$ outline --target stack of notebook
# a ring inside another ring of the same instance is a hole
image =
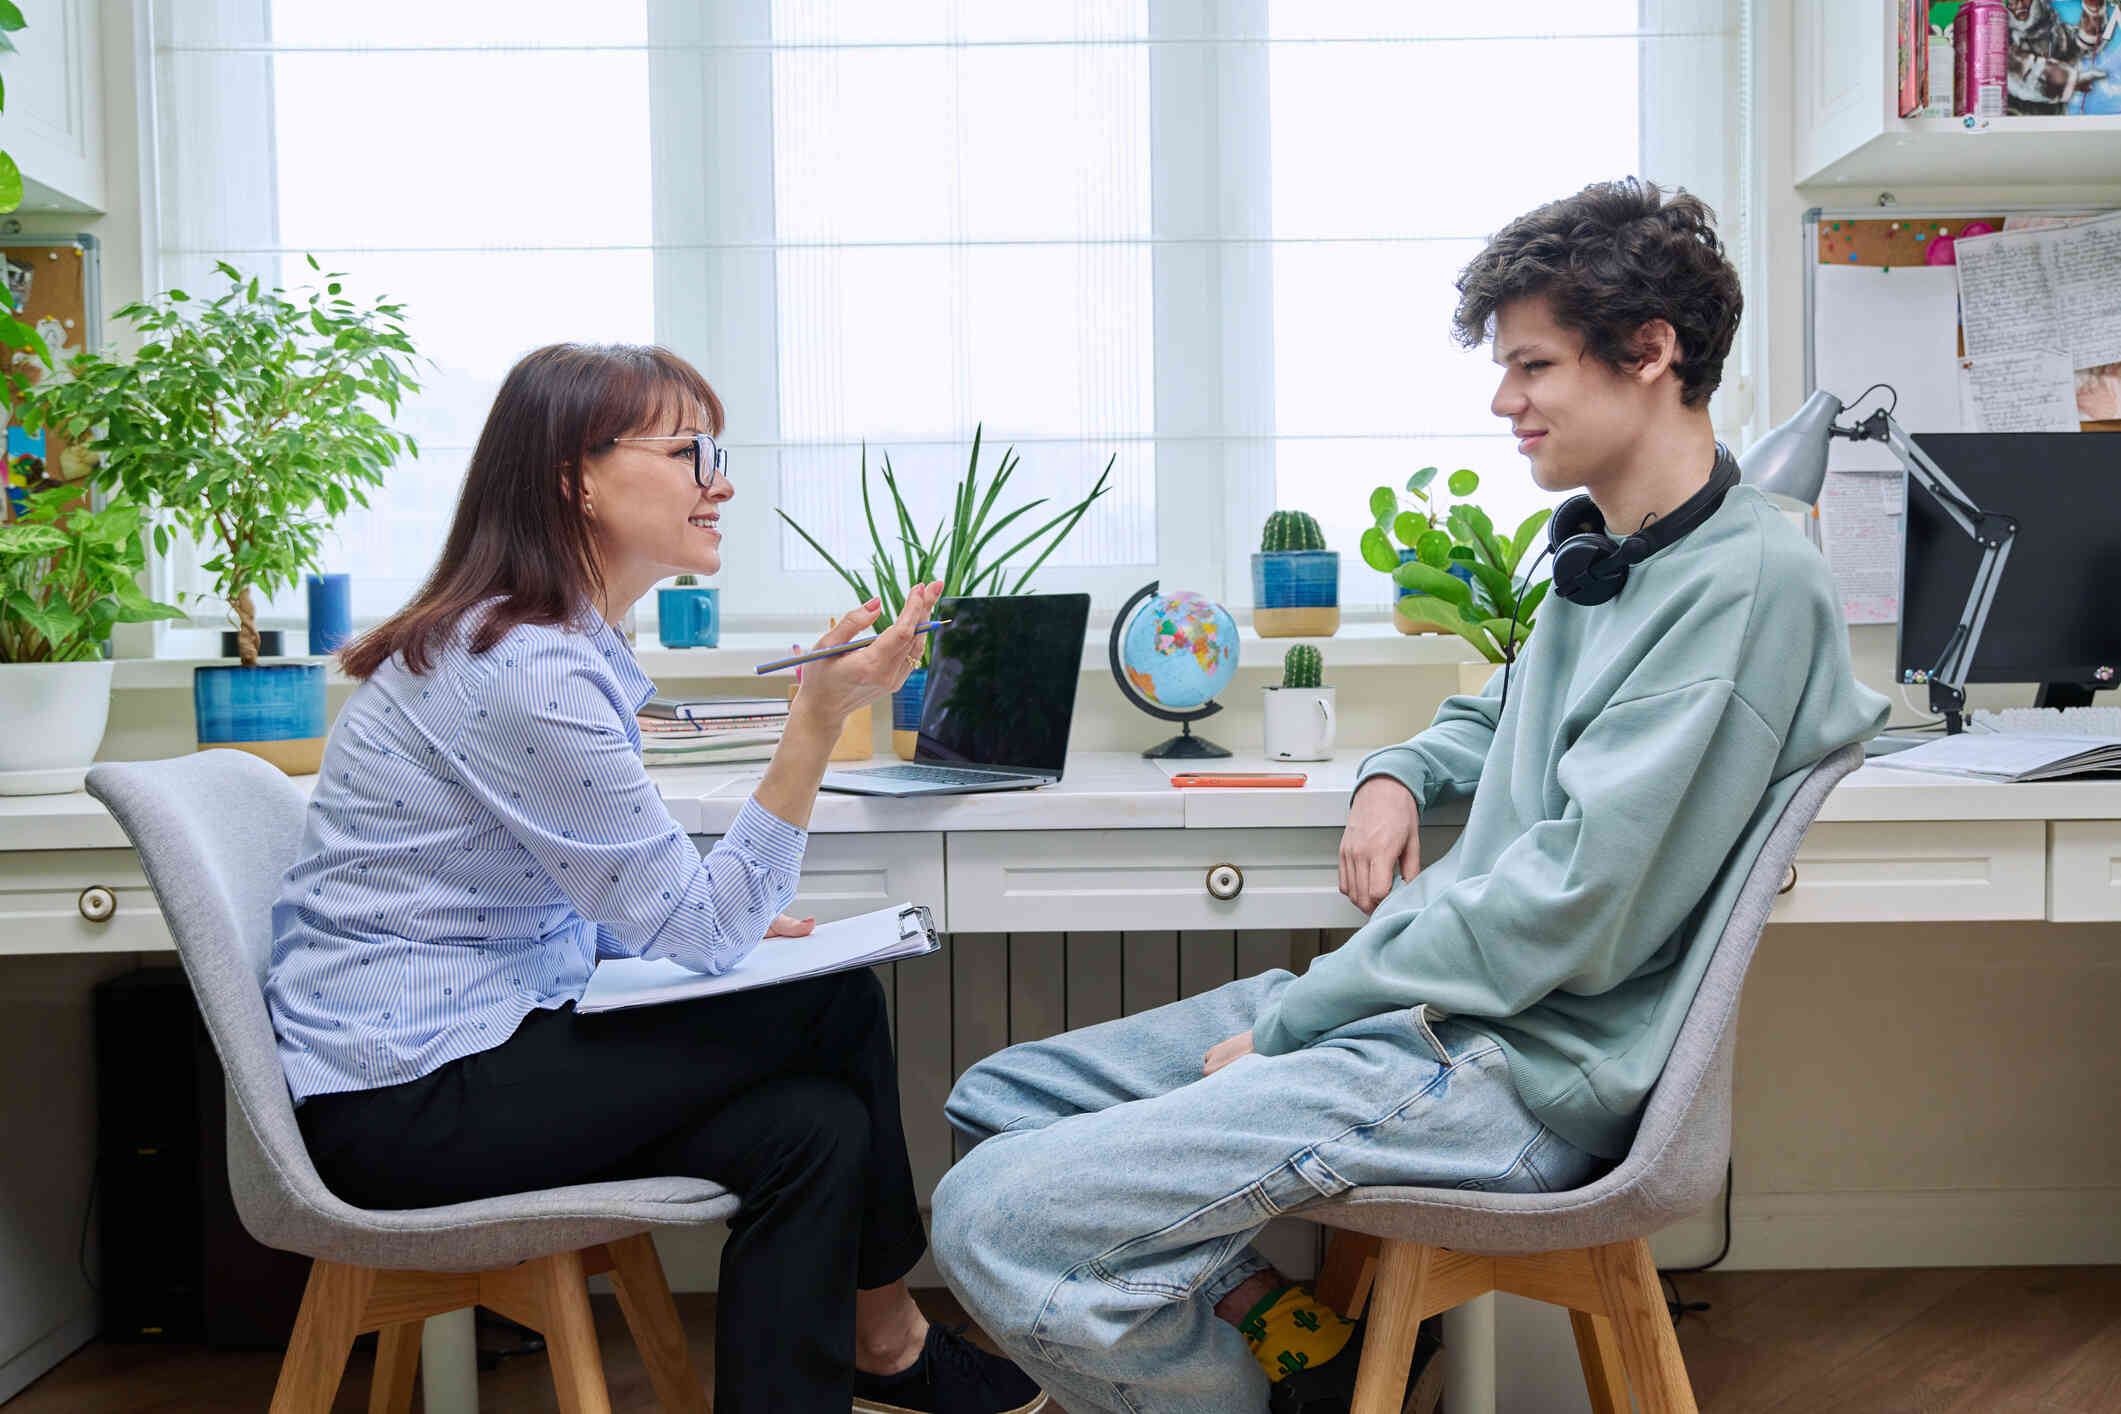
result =
[[[1881,767],[1939,772],[1978,780],[2005,782],[2045,781],[2077,776],[2108,776],[2121,774],[2121,738],[2081,737],[2042,732],[2001,732],[1969,731],[1937,739],[1869,763]]]
[[[658,696],[644,704],[637,715],[646,765],[695,765],[770,760],[786,726],[790,704],[786,698],[723,697],[692,699],[671,699]]]

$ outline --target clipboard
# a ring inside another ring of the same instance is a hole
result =
[[[665,959],[610,958],[598,964],[575,1009],[579,1016],[721,995],[931,954],[943,946],[928,907],[909,902],[820,926],[806,938],[764,940],[727,973],[702,974]]]

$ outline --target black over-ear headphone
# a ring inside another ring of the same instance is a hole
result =
[[[1651,520],[1636,532],[1617,542],[1607,533],[1602,513],[1589,495],[1573,496],[1556,511],[1549,524],[1549,549],[1553,556],[1553,592],[1575,604],[1596,605],[1610,601],[1622,591],[1632,567],[1694,530],[1719,508],[1727,492],[1739,481],[1739,468],[1728,450],[1718,442],[1712,474],[1706,485],[1668,515]]]
[[[1734,457],[1719,441],[1709,482],[1668,516],[1651,521],[1624,540],[1616,542],[1605,532],[1604,517],[1588,494],[1576,496],[1563,503],[1550,520],[1548,542],[1539,559],[1553,555],[1552,591],[1573,603],[1597,606],[1619,595],[1633,566],[1686,535],[1714,513],[1741,475]],[[1498,712],[1506,710],[1511,666],[1514,661],[1516,620],[1513,614],[1509,646],[1505,650],[1504,688]]]

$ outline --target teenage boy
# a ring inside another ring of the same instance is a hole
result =
[[[1371,922],[1299,978],[1277,970],[1154,1011],[998,1053],[965,1073],[947,1103],[951,1122],[979,1143],[935,1192],[933,1246],[945,1276],[979,1324],[1072,1412],[1344,1410],[1360,1351],[1357,1331],[1274,1271],[1248,1244],[1275,1215],[1357,1185],[1401,1184],[1528,1192],[1577,1188],[1623,1154],[1759,845],[1814,764],[1883,727],[1888,703],[1853,680],[1843,622],[1823,558],[1751,487],[1714,439],[1707,408],[1741,317],[1740,285],[1700,200],[1633,179],[1595,185],[1511,222],[1460,275],[1456,335],[1469,346],[1488,340],[1503,373],[1491,410],[1507,420],[1541,490],[1584,494],[1557,517],[1549,543],[1615,528],[1557,551],[1554,588],[1519,661],[1478,695],[1449,698],[1428,730],[1363,762],[1340,852],[1341,888]],[[1460,843],[1424,871],[1417,842],[1421,810],[1473,797]]]

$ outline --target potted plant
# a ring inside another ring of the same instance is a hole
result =
[[[880,622],[895,618],[903,606],[905,587],[941,579],[945,597],[1025,594],[1031,578],[1107,489],[1117,454],[1109,459],[1089,495],[995,553],[990,549],[1011,525],[1048,501],[1041,496],[990,520],[996,501],[1021,461],[1012,448],[1005,450],[984,493],[979,481],[983,426],[976,426],[965,476],[952,491],[951,509],[924,538],[910,513],[887,453],[882,457],[881,476],[892,500],[890,544],[879,529],[874,512],[864,443],[860,465],[862,502],[871,538],[870,575],[849,570],[784,511],[776,512],[845,580],[861,602],[877,596],[882,602]],[[902,759],[912,760],[926,684],[925,658],[892,699],[894,752]],[[1030,563],[1011,580],[1008,570],[1017,557],[1032,553]]]
[[[673,584],[657,590],[659,640],[665,648],[716,647],[719,641],[718,588],[700,587],[696,574],[684,573],[677,576]]]
[[[1338,599],[1339,553],[1326,549],[1323,533],[1316,519],[1303,511],[1277,510],[1270,515],[1263,530],[1261,549],[1252,555],[1253,624],[1260,637],[1330,637],[1338,630],[1341,616]]]
[[[1263,687],[1263,728],[1264,754],[1271,760],[1327,760],[1333,755],[1336,733],[1335,690],[1322,684],[1322,653],[1315,645],[1295,645],[1285,654],[1283,682]]]
[[[1550,578],[1520,587],[1515,580],[1519,565],[1553,512],[1544,508],[1527,517],[1507,539],[1496,534],[1491,518],[1475,504],[1463,503],[1453,506],[1446,518],[1451,540],[1446,563],[1438,563],[1435,543],[1425,538],[1416,556],[1393,571],[1396,584],[1418,592],[1398,599],[1394,619],[1404,618],[1457,634],[1473,645],[1489,663],[1513,662],[1534,627],[1536,613],[1550,586]],[[1462,477],[1472,478],[1463,495],[1478,487],[1477,476],[1463,471],[1452,478],[1455,493]]]
[[[363,305],[344,296],[338,274],[294,297],[217,261],[229,288],[212,300],[195,300],[180,288],[116,311],[143,337],[130,358],[84,352],[66,364],[65,377],[36,385],[18,416],[28,427],[57,427],[101,457],[95,479],[155,514],[156,551],[167,554],[175,527],[216,552],[203,565],[235,621],[239,666],[195,668],[194,702],[200,745],[248,749],[294,774],[315,771],[323,750],[325,669],[321,661],[259,666],[254,592],[290,587],[317,564],[321,540],[332,519],[366,500],[400,450],[418,454],[413,440],[385,423],[416,385],[409,371],[414,350],[402,327],[403,306],[386,301]]]
[[[120,501],[96,510],[79,504],[79,489],[65,486],[30,493],[20,519],[0,527],[0,722],[0,795],[60,793],[78,789],[100,746],[107,721],[113,664],[103,653],[114,624],[183,617],[183,609],[146,598],[135,582],[146,565],[142,511]]]

